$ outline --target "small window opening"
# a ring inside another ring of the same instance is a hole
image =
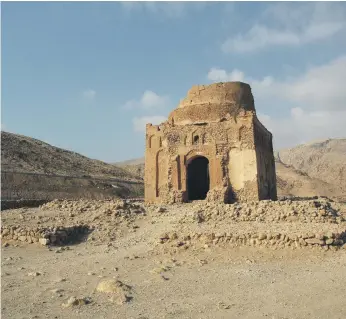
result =
[[[194,135],[193,142],[194,144],[198,144],[199,140],[199,136],[197,134],[195,137]]]

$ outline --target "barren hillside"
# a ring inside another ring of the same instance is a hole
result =
[[[120,197],[137,197],[143,195],[143,184],[141,178],[119,167],[97,160],[90,159],[77,153],[58,148],[33,138],[5,132],[1,133],[1,191],[2,199],[39,199],[70,198],[74,199],[81,198],[92,198],[96,199]]]
[[[139,176],[143,178],[144,176],[145,158],[143,157],[141,158],[139,158],[125,161],[121,162],[114,163],[114,165],[115,165],[122,168],[131,173]]]
[[[97,160],[91,159],[77,153],[59,148],[33,138],[25,136],[1,131],[1,170],[9,171],[51,174],[70,176],[89,176],[103,178],[117,178],[127,180],[138,180],[138,177],[119,167]]]
[[[316,178],[311,177],[301,171],[297,170],[291,166],[286,165],[280,162],[276,161],[277,182],[278,196],[299,196],[303,197],[320,196],[324,196],[341,200],[346,200],[346,192],[341,189],[338,185],[330,183],[325,182]]]
[[[279,151],[277,155],[282,162],[288,165],[292,166],[296,169],[308,174],[310,177],[318,179],[331,184],[340,186],[346,193],[346,138],[331,139],[300,145],[296,147]]]

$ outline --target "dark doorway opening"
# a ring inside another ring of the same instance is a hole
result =
[[[187,182],[188,198],[191,202],[191,200],[201,200],[205,199],[209,190],[210,185],[209,172],[209,162],[207,158],[203,157],[197,157],[191,161],[188,165],[187,170]]]

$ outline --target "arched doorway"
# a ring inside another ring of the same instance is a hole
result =
[[[209,170],[209,162],[207,158],[202,156],[199,156],[191,160],[187,167],[187,181],[188,199],[189,201],[194,200],[201,200],[205,199],[210,187]]]

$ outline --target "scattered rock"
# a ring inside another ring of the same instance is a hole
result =
[[[125,284],[118,280],[110,279],[109,280],[105,280],[100,282],[97,286],[96,290],[99,292],[112,293],[117,293],[120,291],[124,291],[129,292],[131,291],[131,287]]]
[[[198,260],[200,264],[200,265],[204,265],[208,263],[207,260]]]
[[[65,290],[61,289],[53,289],[50,291],[54,294],[60,294]]]
[[[50,242],[51,241],[47,238],[40,238],[39,241],[40,244],[45,246],[49,244]]]
[[[166,211],[167,210],[163,207],[158,207],[156,211],[158,213],[162,213]]]
[[[150,271],[152,273],[160,274],[169,270],[169,268],[165,266],[163,266],[155,268]]]
[[[97,286],[96,290],[99,292],[107,293],[112,294],[112,296],[111,300],[121,304],[127,302],[133,298],[130,296],[132,289],[131,287],[125,284],[118,280],[112,279],[107,279],[109,280],[104,280],[100,282]]]
[[[66,303],[62,304],[62,307],[65,308],[74,306],[78,306],[85,305],[91,303],[91,299],[89,298],[84,298],[86,297],[81,298],[77,298],[73,296],[71,296],[67,301]]]
[[[58,283],[62,282],[66,282],[66,279],[64,278],[57,278],[55,282]]]
[[[10,233],[9,229],[3,229],[2,233],[1,234],[2,236],[6,236],[10,234]]]
[[[334,241],[334,239],[330,238],[325,241],[326,245],[332,245]]]
[[[63,247],[59,247],[59,248],[55,250],[55,253],[61,253],[66,249]]]
[[[259,234],[258,238],[259,240],[263,240],[267,238],[267,235],[263,233],[261,234]]]
[[[134,260],[140,258],[140,257],[136,255],[131,255],[133,256],[129,256],[129,260]]]
[[[219,302],[218,304],[218,308],[221,309],[230,309],[231,307],[231,305],[229,305],[223,302]]]
[[[308,245],[309,244],[324,245],[325,244],[324,240],[323,240],[316,238],[307,238],[309,239],[305,239],[305,241]]]
[[[28,276],[33,276],[34,277],[42,275],[40,272],[30,272],[29,271]]]
[[[121,292],[116,296],[112,296],[110,299],[111,302],[114,302],[120,305],[124,304],[130,301],[131,301],[132,297],[125,294],[126,293]]]
[[[204,222],[204,217],[202,212],[200,211],[198,211],[194,213],[193,218],[197,223],[201,223]]]

